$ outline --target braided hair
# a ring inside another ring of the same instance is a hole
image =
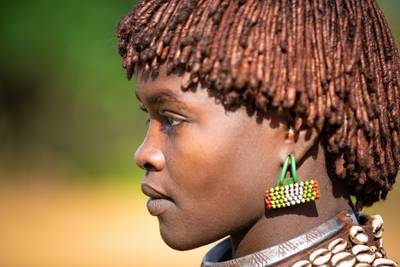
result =
[[[394,40],[387,23],[375,0],[163,0],[141,0],[128,15],[119,22],[117,33],[119,40],[119,51],[129,80],[136,69],[141,69],[146,75],[157,76],[161,64],[166,64],[167,74],[178,72],[183,74],[181,90],[194,90],[200,82],[217,96],[226,107],[235,108],[244,105],[254,112],[266,113],[270,107],[288,108],[293,116],[295,130],[305,127],[313,127],[319,130],[336,177],[346,180],[351,194],[357,198],[357,210],[385,198],[393,186],[400,163],[400,101],[400,79],[399,56]]]

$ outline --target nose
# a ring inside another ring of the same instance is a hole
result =
[[[147,136],[146,137],[143,142],[137,149],[134,154],[135,162],[137,166],[144,170],[149,171],[160,171],[164,168],[165,164],[165,160],[163,152],[161,150],[153,140]]]

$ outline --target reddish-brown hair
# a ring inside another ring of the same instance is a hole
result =
[[[348,181],[351,194],[356,196],[358,209],[384,198],[394,183],[400,162],[399,144],[400,116],[400,80],[399,55],[385,18],[374,0],[197,0],[142,0],[134,8],[118,25],[119,51],[130,79],[136,67],[156,78],[160,64],[166,64],[168,73],[183,72],[182,90],[195,89],[200,82],[218,96],[226,107],[236,107],[244,105],[255,111],[264,113],[271,107],[289,108],[293,115],[295,130],[304,127],[314,127],[321,131],[326,150],[333,165],[335,175]]]

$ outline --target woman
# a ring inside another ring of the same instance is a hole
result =
[[[180,250],[189,250],[228,237],[204,256],[202,266],[356,266],[397,266],[397,262],[387,259],[382,243],[383,222],[379,216],[359,216],[358,211],[386,197],[394,182],[399,167],[400,91],[399,57],[386,21],[374,0],[315,0],[311,1],[209,0],[153,0],[139,2],[130,14],[121,20],[118,27],[119,51],[129,78],[136,76],[136,95],[149,117],[146,137],[135,153],[136,164],[146,171],[142,184],[142,192],[150,197],[147,206],[150,213],[158,218],[162,238],[170,247]],[[355,206],[349,196],[354,196]]]

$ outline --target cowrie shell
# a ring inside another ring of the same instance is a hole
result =
[[[383,254],[379,251],[376,251],[375,253],[375,257],[378,258],[383,258]]]
[[[367,263],[358,263],[353,267],[371,267],[371,265]]]
[[[309,259],[312,263],[314,265],[315,265],[319,266],[329,262],[330,258],[331,258],[332,254],[328,249],[322,248],[320,249],[319,249],[310,254]]]
[[[378,244],[378,247],[382,249],[383,247],[383,238],[381,238],[377,240]]]
[[[301,260],[301,261],[295,263],[290,267],[312,267],[312,265],[309,261],[305,260]]]
[[[342,238],[339,238],[334,240],[328,245],[328,249],[334,254],[345,250],[347,246],[347,241]]]
[[[365,233],[364,229],[360,226],[356,225],[350,228],[350,232],[349,236],[351,241],[355,244],[357,245],[360,244],[366,244],[368,241],[368,237]]]
[[[373,262],[375,258],[375,254],[363,253],[356,256],[357,261],[363,263],[367,263],[369,264]]]
[[[382,238],[383,236],[383,228],[381,228],[378,232],[374,233],[374,237],[378,239]]]
[[[372,220],[372,230],[375,236],[375,237],[380,238],[375,235],[382,230],[383,232],[383,220],[381,216],[379,215],[373,215],[371,216]]]
[[[357,245],[352,248],[352,252],[355,256],[358,262],[367,263],[371,263],[374,261],[375,257],[375,253],[373,252],[372,251],[370,247],[363,245]]]
[[[365,245],[355,245],[352,249],[352,253],[355,255],[357,255],[361,253],[365,253],[372,252],[370,247]]]
[[[388,266],[386,267],[393,266],[398,266],[398,264],[396,262],[389,259],[381,258],[379,258],[375,260],[374,261],[372,265],[372,266],[377,267],[381,267],[386,266],[384,267]]]
[[[331,260],[331,264],[334,266],[339,267],[352,266],[356,263],[356,259],[351,253],[347,252],[339,252],[339,253],[333,256]]]
[[[380,249],[379,247],[379,252],[384,256],[382,257],[386,257],[386,252],[382,246]]]

